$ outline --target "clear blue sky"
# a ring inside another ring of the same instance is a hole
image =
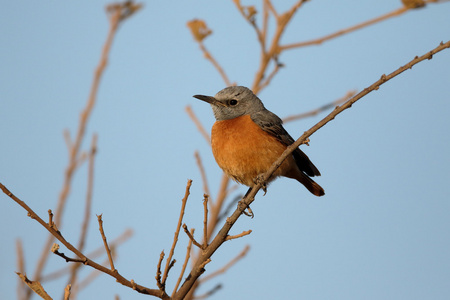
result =
[[[204,291],[221,282],[224,288],[210,299],[450,299],[450,159],[448,153],[450,145],[450,53],[448,49],[409,70],[366,97],[312,136],[310,146],[303,148],[323,174],[317,181],[325,188],[326,197],[316,198],[294,180],[284,179],[273,182],[266,196],[259,194],[252,207],[256,218],[240,218],[232,233],[253,229],[251,236],[224,244],[207,267],[208,274],[234,257],[248,243],[251,247],[248,256],[224,275],[207,284]],[[87,252],[101,245],[95,214],[103,214],[105,230],[110,240],[129,228],[134,228],[134,237],[120,248],[115,267],[126,277],[146,286],[155,287],[154,276],[159,253],[170,248],[187,179],[194,179],[185,220],[189,227],[202,228],[202,182],[193,154],[197,149],[203,159],[214,197],[221,174],[206,143],[183,110],[190,104],[208,130],[214,121],[210,107],[191,97],[195,94],[214,94],[225,86],[214,68],[203,58],[185,23],[194,18],[203,18],[214,32],[205,43],[222,65],[233,82],[250,86],[259,60],[259,48],[253,31],[237,12],[232,1],[187,1],[165,2],[146,2],[144,9],[122,25],[116,37],[84,145],[86,150],[94,132],[99,135],[96,163],[94,197]],[[3,1],[0,13],[0,129],[0,181],[42,216],[55,206],[62,183],[67,154],[62,132],[66,127],[74,134],[81,110],[84,106],[108,27],[103,8],[105,1],[82,2],[46,1]],[[379,78],[450,38],[450,6],[448,2],[418,10],[320,45],[286,52],[279,58],[286,66],[260,95],[267,108],[283,117],[315,108],[342,96],[350,89],[361,90]],[[400,7],[400,1],[343,1],[309,1],[298,13],[282,38],[284,44],[321,36],[377,16]],[[25,211],[2,194],[0,198],[0,299],[14,299],[16,294],[16,266],[15,239],[22,238],[25,249],[27,273],[31,275],[47,234],[43,228],[27,217]],[[62,229],[65,238],[76,243],[83,214],[86,180],[86,166],[77,171]],[[117,284],[112,278],[102,276],[78,296],[82,299],[112,299],[116,293],[123,299],[141,299],[145,297]],[[321,119],[321,116],[286,124],[286,129],[296,138]],[[187,239],[183,234],[175,255],[178,261],[173,274],[178,272],[185,254]],[[60,297],[65,281],[44,285],[54,298]],[[52,255],[47,271],[63,267],[67,263]],[[275,5],[280,12],[292,4],[288,2]],[[240,187],[236,194],[245,192],[246,187]],[[169,284],[170,291],[175,280],[173,275]]]

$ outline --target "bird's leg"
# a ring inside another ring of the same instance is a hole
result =
[[[267,192],[267,184],[265,180],[264,179],[264,175],[263,173],[258,175],[257,176],[254,180],[254,182],[257,186],[257,184],[261,184],[261,188],[264,192],[264,195],[262,196],[265,196]]]
[[[246,206],[243,211],[244,214],[249,217],[253,218],[254,216],[254,214],[251,209],[249,205],[246,205]],[[240,202],[239,200],[238,206],[241,206],[246,204],[242,201],[245,199],[252,189],[251,187],[250,187],[244,196],[241,200]],[[248,211],[248,212],[246,211],[247,209]]]

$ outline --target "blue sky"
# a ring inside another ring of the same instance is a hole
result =
[[[232,231],[254,230],[250,236],[227,243],[215,253],[206,273],[221,267],[249,244],[251,249],[247,257],[223,275],[206,284],[203,292],[222,282],[223,288],[210,299],[448,299],[450,295],[450,222],[449,121],[450,51],[446,50],[397,77],[360,101],[312,136],[310,146],[302,148],[323,174],[317,180],[326,191],[326,197],[316,198],[294,180],[281,179],[271,184],[266,197],[259,193],[252,207],[256,218],[241,218]],[[219,186],[221,173],[208,146],[184,111],[189,104],[209,131],[214,121],[210,107],[191,97],[195,94],[213,95],[225,85],[213,67],[203,58],[185,23],[194,18],[204,19],[214,32],[204,43],[225,69],[231,81],[250,86],[259,61],[259,48],[253,30],[241,17],[231,1],[178,1],[173,2],[146,2],[142,10],[122,25],[116,36],[83,147],[87,149],[93,132],[99,135],[91,225],[88,237],[87,252],[101,245],[95,214],[102,214],[107,237],[111,240],[128,228],[134,229],[134,236],[118,249],[117,268],[124,276],[148,287],[155,287],[154,276],[159,253],[170,248],[187,179],[194,179],[184,221],[199,232],[202,225],[202,184],[193,153],[198,150],[204,163],[214,197]],[[1,12],[0,124],[1,132],[0,181],[42,216],[55,206],[62,183],[67,154],[62,132],[67,127],[74,136],[81,110],[84,106],[108,27],[103,8],[107,2],[8,2],[3,3]],[[317,46],[287,51],[279,58],[286,66],[260,95],[267,108],[282,117],[307,111],[339,98],[352,89],[362,90],[379,78],[450,38],[449,2],[426,7]],[[316,38],[401,7],[400,1],[309,1],[297,14],[282,39],[283,44]],[[25,211],[2,193],[0,215],[0,299],[13,299],[16,294],[16,238],[23,239],[28,276],[33,274],[35,264],[47,235],[44,229],[27,217]],[[76,173],[62,228],[63,235],[70,241],[76,242],[83,213],[87,171],[85,165]],[[112,278],[102,276],[79,295],[81,299],[112,299],[116,293],[123,299],[141,299],[145,297],[117,284]],[[289,123],[284,127],[296,138],[325,116],[320,116]],[[185,254],[187,239],[183,234],[174,256],[179,260],[173,274],[178,272]],[[44,285],[52,296],[60,297],[65,281]],[[59,269],[67,263],[52,255],[46,271]],[[274,3],[279,12],[291,6],[290,2]],[[247,188],[239,187],[235,194],[244,193]],[[169,291],[177,278],[171,276]]]

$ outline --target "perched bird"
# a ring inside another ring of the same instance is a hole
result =
[[[260,99],[248,88],[241,86],[231,86],[220,91],[214,96],[194,95],[193,97],[211,104],[216,121],[211,130],[211,141],[213,154],[218,165],[228,176],[240,183],[250,187],[254,186],[258,176],[266,172],[275,161],[294,140],[282,126],[282,121],[278,116],[266,109]],[[324,189],[309,177],[321,175],[319,171],[309,159],[298,147],[282,164],[275,172],[269,180],[269,182],[280,176],[296,179],[301,183],[313,194],[317,196],[324,195]]]

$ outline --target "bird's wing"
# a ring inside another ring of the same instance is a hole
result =
[[[284,145],[288,146],[294,143],[294,140],[284,128],[282,125],[282,120],[278,116],[267,110],[266,110],[251,114],[251,119],[263,130],[273,136]],[[294,158],[299,169],[304,172],[311,177],[316,176],[320,176],[320,172],[310,160],[307,155],[298,148],[293,152]]]

